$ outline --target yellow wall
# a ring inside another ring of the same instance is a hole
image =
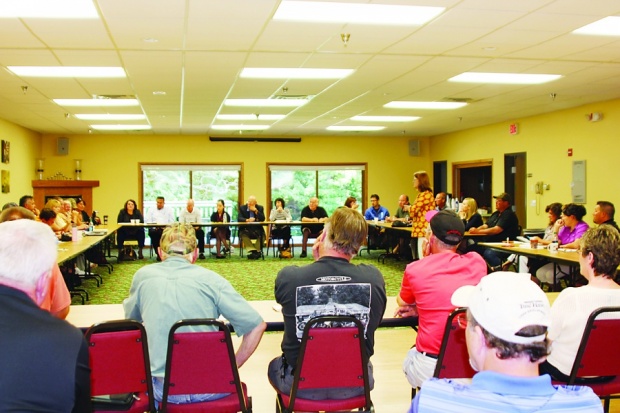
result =
[[[43,155],[46,160],[46,176],[59,172],[69,177],[74,177],[74,159],[82,159],[82,180],[100,180],[100,187],[93,190],[94,208],[102,215],[107,214],[114,218],[127,199],[139,197],[139,163],[157,162],[192,163],[243,163],[244,173],[243,196],[256,195],[260,204],[264,204],[267,197],[266,163],[310,163],[314,162],[331,163],[368,163],[368,194],[379,193],[383,204],[395,211],[399,194],[404,192],[413,195],[411,183],[412,171],[430,168],[428,139],[421,138],[421,157],[411,157],[408,153],[408,137],[383,138],[361,137],[304,137],[301,143],[212,142],[205,136],[95,135],[69,136],[69,156],[56,156],[56,135],[43,136]],[[343,193],[343,204],[347,195]]]
[[[504,191],[504,154],[523,152],[527,153],[527,173],[532,175],[527,181],[527,223],[523,227],[546,227],[547,218],[543,208],[552,202],[571,203],[572,161],[577,160],[586,160],[586,208],[589,214],[583,219],[592,224],[591,213],[598,200],[608,200],[620,208],[620,175],[618,171],[620,148],[620,99],[523,119],[515,119],[509,122],[433,137],[431,141],[431,160],[448,160],[448,188],[452,187],[451,163],[479,159],[493,159],[493,195]],[[533,184],[538,181],[550,184],[550,189],[541,195],[534,195]],[[589,122],[584,115],[592,112],[602,112],[604,117],[600,122]],[[519,123],[519,133],[515,136],[509,135],[509,125],[513,121]],[[569,148],[573,149],[573,157],[566,156]],[[530,206],[534,199],[541,208]]]
[[[0,163],[0,170],[8,170],[10,173],[10,193],[0,193],[0,207],[8,202],[13,202],[18,203],[20,197],[27,194],[32,194],[32,181],[35,177],[35,159],[40,156],[41,144],[41,136],[37,133],[0,119],[0,139],[10,142],[10,160],[9,164]]]
[[[244,197],[254,193],[262,204],[267,198],[266,163],[271,162],[281,163],[336,162],[350,163],[357,162],[368,163],[368,194],[376,192],[381,195],[383,205],[395,210],[398,195],[405,193],[415,197],[411,184],[412,171],[424,169],[432,173],[432,161],[448,160],[448,191],[452,189],[451,163],[481,159],[493,159],[493,194],[503,192],[503,154],[522,152],[527,154],[527,205],[527,221],[523,227],[543,227],[546,223],[545,206],[552,202],[571,202],[572,160],[587,160],[587,222],[591,223],[591,213],[597,200],[606,199],[620,206],[620,182],[617,171],[620,149],[620,99],[551,113],[429,138],[416,138],[421,140],[421,157],[408,156],[408,137],[377,138],[369,137],[304,137],[301,143],[213,143],[203,136],[99,135],[70,136],[69,156],[56,156],[56,135],[42,136],[7,122],[0,121],[0,134],[11,142],[11,164],[5,165],[11,172],[11,194],[0,194],[0,203],[17,200],[21,195],[32,192],[30,181],[34,176],[34,159],[40,156],[45,158],[45,176],[59,172],[69,177],[74,178],[74,159],[82,159],[83,180],[100,180],[101,186],[94,190],[94,206],[100,213],[115,216],[127,198],[138,198],[139,162],[209,163],[226,162],[244,164]],[[548,183],[551,189],[542,195],[534,195],[533,186],[538,180]],[[588,122],[584,115],[600,111],[604,116],[600,122]],[[511,122],[519,123],[519,133],[514,137],[507,132]],[[568,148],[573,148],[573,157],[566,156]],[[539,207],[530,206],[535,199]]]

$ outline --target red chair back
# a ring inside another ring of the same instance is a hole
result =
[[[337,410],[349,410],[355,408],[362,408],[369,411],[372,405],[370,398],[370,391],[367,366],[368,358],[366,354],[364,338],[364,328],[360,321],[351,316],[323,316],[310,319],[304,329],[292,389],[290,395],[279,395],[278,402],[286,411],[307,410],[315,411],[320,410],[330,411]],[[344,387],[363,387],[364,395],[350,399],[328,400],[307,400],[297,397],[297,391],[301,389],[330,388],[341,388]]]
[[[435,371],[433,377],[440,378],[471,378],[475,373],[469,362],[469,358],[465,336],[465,329],[459,327],[458,318],[466,316],[466,308],[459,308],[452,311],[447,319]]]
[[[246,411],[249,404],[239,378],[233,346],[229,330],[224,323],[213,319],[195,319],[180,321],[174,324],[170,330],[163,392],[162,411],[194,410],[199,405],[210,406],[205,410],[223,412],[231,412]],[[191,394],[200,394],[203,393],[232,393],[227,398],[184,406],[167,404],[168,395]],[[195,327],[215,327],[216,331],[191,331],[177,332],[181,328],[190,326]]]
[[[142,324],[132,320],[118,320],[105,322],[97,324],[88,329],[86,333],[86,339],[89,344],[89,351],[91,374],[91,396],[96,396],[127,393],[137,393],[141,403],[134,402],[131,410],[147,411],[154,411],[154,406],[149,356],[148,352],[146,332]]]

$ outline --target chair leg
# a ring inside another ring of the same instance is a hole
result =
[[[604,411],[605,413],[609,413],[610,405],[610,398],[609,396],[604,398]]]

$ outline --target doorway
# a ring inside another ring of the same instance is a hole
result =
[[[434,194],[441,192],[448,192],[447,187],[447,161],[434,161],[433,164],[433,186]]]
[[[482,160],[470,162],[453,163],[453,191],[460,201],[467,197],[475,198],[478,208],[486,209],[491,214],[493,204],[492,199],[492,160]]]
[[[526,196],[526,153],[504,154],[504,191],[512,196],[513,200],[513,209],[518,218],[521,227],[526,229],[527,219]]]

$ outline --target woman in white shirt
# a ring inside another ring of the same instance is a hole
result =
[[[289,225],[274,224],[271,229],[271,239],[282,239],[282,244],[279,249],[281,258],[291,258],[290,247],[291,230]],[[276,198],[274,203],[275,207],[271,210],[269,220],[272,221],[291,221],[292,219],[290,212],[285,206],[285,201],[281,198]]]
[[[620,286],[615,281],[617,268],[620,263],[620,233],[614,228],[608,225],[602,225],[596,228],[589,229],[580,240],[579,264],[581,273],[588,281],[588,285],[577,288],[567,288],[561,292],[553,304],[551,310],[552,320],[549,328],[548,337],[552,342],[552,350],[546,361],[540,365],[540,372],[550,374],[552,378],[562,381],[567,381],[573,365],[588,317],[597,308],[611,306],[620,306]],[[601,380],[601,378],[583,379],[586,380]]]

